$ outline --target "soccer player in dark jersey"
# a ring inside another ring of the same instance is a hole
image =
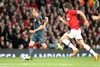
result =
[[[45,44],[45,39],[43,38],[44,28],[45,28],[47,23],[48,23],[48,16],[47,18],[46,16],[44,21],[41,15],[39,15],[38,11],[39,13],[38,8],[33,8],[32,13],[32,14],[34,17],[33,24],[34,22],[33,27],[34,30],[29,30],[29,33],[33,34],[32,35],[32,36],[29,43],[29,57],[25,58],[28,59],[32,59],[34,51],[33,45],[37,42],[40,41],[41,44],[44,49],[48,48],[47,47],[46,42]]]
[[[44,20],[40,14],[39,16],[39,13],[38,8],[33,8],[32,13],[33,16],[35,17],[33,21],[34,22],[33,26],[34,30],[30,30],[28,31],[32,34],[32,38],[30,39],[29,48],[29,56],[25,58],[27,59],[25,60],[29,60],[32,59],[34,51],[33,45],[37,42],[39,41],[43,48],[46,49],[47,47],[46,42],[45,44],[45,39],[43,37],[45,27],[46,29],[46,25],[48,22],[48,17],[44,17],[46,18]],[[57,44],[57,46],[60,50],[61,47],[61,49],[63,48],[59,45],[61,44]]]
[[[87,20],[85,15],[82,11],[78,10],[72,10],[70,4],[67,2],[63,4],[63,7],[66,14],[66,20],[65,20],[60,16],[57,18],[66,25],[70,27],[70,31],[68,34],[67,32],[61,37],[61,41],[66,45],[73,49],[72,57],[73,55],[74,57],[79,50],[70,42],[69,38],[72,38],[70,39],[75,38],[77,42],[81,45],[88,51],[92,54],[93,54],[95,62],[96,60],[97,62],[99,55],[98,54],[93,51],[93,50],[89,45],[85,44],[81,35],[81,30],[78,22],[77,15],[78,14],[82,17],[84,21],[84,24],[87,28],[89,25],[88,20]]]

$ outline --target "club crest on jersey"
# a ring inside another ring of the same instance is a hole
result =
[[[38,21],[39,24],[42,24],[40,23],[42,22]]]

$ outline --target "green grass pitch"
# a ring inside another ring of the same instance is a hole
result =
[[[63,57],[60,57],[56,58],[33,58],[33,60],[27,61],[22,61],[22,59],[20,58],[0,58],[0,67],[100,67],[100,58],[98,61],[94,61],[94,58],[92,57],[69,57],[61,58]]]

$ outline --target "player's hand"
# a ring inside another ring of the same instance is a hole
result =
[[[45,17],[44,22],[44,29],[47,24],[48,22],[48,17]]]
[[[48,17],[45,17],[44,21],[47,22],[48,22]]]
[[[58,16],[58,19],[66,25],[69,26],[69,23],[62,18],[64,17]]]
[[[33,34],[35,31],[33,30],[29,30],[29,33]]]
[[[86,20],[84,24],[84,27],[85,25],[88,29],[89,25],[89,22]]]
[[[58,16],[58,19],[61,21],[63,21],[63,18],[60,16]]]
[[[93,21],[94,20],[97,20],[99,18],[96,16],[92,16]]]

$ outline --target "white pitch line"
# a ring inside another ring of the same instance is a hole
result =
[[[34,59],[30,61],[53,61],[51,60],[44,60],[40,59],[42,60]],[[68,61],[66,60],[68,59],[64,60],[58,59],[60,60],[52,60],[55,61],[59,61],[57,62],[62,61]],[[22,61],[22,59],[16,60],[17,59],[13,60],[9,60],[12,61]],[[10,61],[8,60],[3,60],[0,62],[5,61]],[[77,60],[72,60],[75,61]]]
[[[51,60],[34,60],[34,59],[31,61],[53,61]],[[20,60],[9,60],[12,61],[22,61],[22,59]],[[53,60],[56,61],[67,61],[65,60]],[[8,60],[1,60],[4,61],[10,61]],[[75,59],[75,61],[76,61],[76,60]]]
[[[2,63],[4,64],[0,64],[0,67],[3,66],[44,66],[42,65],[49,66],[81,66],[78,64],[66,64],[68,63],[64,64],[50,64],[52,63],[44,64],[32,64],[24,63],[20,65],[21,64],[6,64]],[[87,66],[96,67],[100,67],[100,63],[99,65],[93,64],[91,65],[81,64],[82,67],[89,67]]]

